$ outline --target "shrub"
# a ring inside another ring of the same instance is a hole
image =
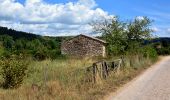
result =
[[[57,57],[61,56],[61,54],[60,50],[56,50],[58,49],[54,50],[56,49],[52,50],[48,50],[47,55],[48,53],[48,57],[52,59],[56,59]]]
[[[34,54],[34,58],[37,60],[41,60],[39,61],[44,60],[47,58],[47,57],[45,53],[40,51],[38,51]]]
[[[22,83],[25,75],[26,75],[27,65],[28,65],[25,61],[20,59],[21,58],[16,57],[12,57],[8,59],[6,58],[5,58],[0,61],[0,65],[2,69],[2,70],[1,74],[4,80],[3,85],[4,88],[15,88],[19,87]]]
[[[151,46],[147,46],[143,48],[143,53],[144,57],[151,58],[152,59],[156,59],[158,56],[157,51],[153,48]]]
[[[4,52],[4,48],[0,46],[0,56],[2,56]]]
[[[170,48],[162,47],[164,48],[157,49],[157,53],[160,55],[169,55],[170,53]]]

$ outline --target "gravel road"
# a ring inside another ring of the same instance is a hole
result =
[[[154,65],[146,71],[141,75],[139,76],[131,82],[124,86],[122,89],[118,90],[118,92],[112,96],[108,97],[108,100],[170,100],[170,57],[168,56],[169,57],[164,57],[161,61]]]

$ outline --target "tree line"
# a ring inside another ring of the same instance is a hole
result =
[[[0,27],[0,54],[1,56],[5,56],[7,57],[11,55],[17,55],[30,56],[36,59],[41,60],[48,58],[54,59],[60,56],[61,56],[60,49],[61,42],[63,38],[61,37],[53,37],[41,36],[29,33],[17,31],[3,27]]]

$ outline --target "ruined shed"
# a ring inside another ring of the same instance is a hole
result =
[[[106,45],[107,45],[106,41],[93,37],[92,37],[85,35],[81,34],[75,37],[73,37],[73,38],[63,42],[61,46],[61,53],[65,55],[67,55],[79,57],[89,57],[100,56],[105,57],[106,55]]]

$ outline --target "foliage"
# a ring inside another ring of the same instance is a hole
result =
[[[170,47],[166,48],[157,49],[157,53],[160,55],[169,55],[170,53]]]
[[[13,54],[16,55],[20,55],[20,54],[28,56],[32,56],[34,58],[38,60],[43,60],[47,58],[55,59],[59,56],[61,56],[60,46],[61,44],[62,39],[65,39],[62,37],[49,37],[36,35],[24,32],[17,31],[5,28],[6,27],[0,27],[0,46],[4,52],[1,53],[3,57],[4,56],[9,56]]]
[[[141,19],[135,18],[134,21],[129,21],[131,22],[127,24],[127,38],[129,41],[133,41],[131,40],[135,41],[142,42],[144,38],[145,39],[149,39],[151,36],[152,29],[150,29],[151,22],[152,22],[149,18],[145,17],[142,18],[144,19]]]
[[[3,41],[3,46],[8,50],[12,50],[14,42],[12,37],[5,35],[6,36],[2,36],[1,38]]]
[[[118,17],[112,17],[114,18],[103,20],[105,21],[94,22],[92,25],[95,32],[97,32],[102,33],[102,37],[108,42],[108,52],[111,56],[113,54],[115,55],[124,54],[127,52],[132,50],[133,49],[138,50],[136,49],[140,49],[141,45],[144,40],[144,39],[148,39],[151,37],[151,33],[152,31],[149,27],[152,21],[146,17],[143,17],[143,19],[139,19],[135,18],[134,20],[129,22],[130,23],[121,21]]]
[[[23,58],[14,57],[10,57],[12,58],[6,59],[5,58],[0,61],[0,65],[2,69],[2,76],[4,80],[3,85],[4,88],[15,88],[19,87],[22,83],[25,75],[26,75],[26,72],[28,64],[25,61],[21,60]]]
[[[170,53],[170,38],[158,38],[154,39],[148,42],[152,45],[153,49],[154,47],[155,49],[159,55],[169,55]]]
[[[121,53],[125,51],[125,47],[127,46],[127,41],[125,33],[125,29],[124,31],[126,23],[121,22],[118,17],[114,17],[114,18],[107,20],[96,22],[92,23],[92,25],[95,31],[101,33],[102,33],[102,35],[103,39],[104,39],[108,42],[108,46],[107,47],[108,53],[113,54],[117,54]]]
[[[146,18],[143,20],[139,20],[135,19],[129,23],[122,22],[117,18],[112,19],[101,22],[95,26],[96,30],[102,33],[103,38],[109,43],[107,48],[110,54],[130,54],[125,56],[125,66],[120,68],[120,73],[111,73],[109,78],[104,81],[100,84],[92,84],[86,80],[90,77],[84,72],[87,72],[87,67],[91,66],[93,62],[97,62],[93,59],[64,59],[66,57],[60,55],[60,46],[62,38],[48,37],[44,37],[38,36],[29,38],[25,37],[30,35],[29,34],[21,36],[20,31],[18,36],[13,36],[10,34],[6,35],[0,35],[0,42],[6,44],[9,42],[4,42],[4,40],[12,41],[12,46],[7,45],[7,49],[5,45],[2,45],[5,50],[4,54],[7,59],[3,59],[0,61],[0,65],[2,68],[2,75],[4,79],[4,88],[15,88],[19,87],[22,83],[24,83],[23,87],[18,89],[10,94],[8,91],[5,94],[4,98],[21,99],[34,99],[32,100],[49,99],[55,100],[62,99],[89,100],[93,100],[100,99],[111,90],[115,90],[115,89],[134,77],[152,63],[151,60],[157,56],[155,50],[150,46],[143,46],[141,42],[145,39],[150,38],[150,31],[151,31],[148,27],[151,21]],[[18,57],[14,57],[8,58],[13,54],[17,55],[26,54],[30,55],[36,59],[45,61],[33,60],[29,62],[30,64],[27,70],[27,66],[26,60],[22,60]],[[31,89],[31,84],[37,84],[38,90]],[[57,60],[43,60],[47,58],[51,58]],[[27,78],[26,76],[23,82],[23,77],[27,74]],[[63,59],[56,59],[58,57],[62,57]],[[4,30],[3,32],[0,28],[0,33],[2,32],[4,34]],[[113,59],[108,60],[115,60],[115,58],[111,58]],[[117,57],[120,58],[120,56]]]
[[[5,52],[3,46],[0,46],[0,55],[1,57],[4,53]]]
[[[38,38],[40,38],[40,36],[38,35],[28,33],[14,30],[13,29],[9,29],[5,27],[1,27],[0,25],[0,35],[7,35],[13,37],[14,41],[15,40],[19,39],[24,38],[28,40],[32,40]]]
[[[48,55],[45,49],[47,48],[41,48],[40,50],[40,48],[34,53],[33,57],[34,55],[34,59],[35,58],[38,60],[44,60],[49,57],[48,56]]]
[[[142,50],[143,50],[143,53],[144,57],[154,59],[156,59],[158,56],[157,52],[153,47],[149,46],[145,46]]]
[[[141,55],[139,56],[140,55],[133,56],[135,55],[128,55],[130,56],[125,56],[125,66],[120,68],[120,69],[119,73],[112,73],[108,74],[110,75],[106,80],[102,80],[100,84],[93,84],[87,80],[92,75],[88,75],[92,73],[92,72],[87,73],[87,67],[91,66],[93,62],[97,62],[96,61],[95,59],[65,59],[47,60],[41,61],[31,60],[28,69],[28,73],[27,77],[25,77],[22,87],[14,90],[6,90],[0,89],[1,95],[3,96],[3,100],[25,100],[29,98],[29,99],[34,100],[99,100],[104,99],[103,97],[111,92],[115,91],[124,84],[131,80],[133,78],[140,74],[143,70],[147,68],[152,64],[151,59],[147,59]],[[32,87],[32,83],[37,85],[37,89],[34,90]],[[114,58],[113,58],[108,59],[112,61],[114,60],[121,57],[115,57],[114,55]],[[45,88],[44,84],[46,84]]]

